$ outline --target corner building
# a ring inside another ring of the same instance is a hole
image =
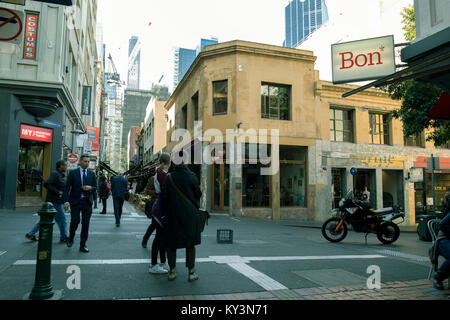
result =
[[[345,99],[341,95],[357,87],[352,85],[336,85],[319,79],[319,72],[314,69],[315,57],[314,52],[242,41],[234,41],[206,47],[199,55],[166,104],[168,124],[167,151],[174,152],[182,146],[193,154],[198,147],[205,149],[209,143],[216,144],[208,135],[211,129],[219,130],[223,136],[222,153],[212,158],[216,163],[192,164],[191,168],[199,176],[203,195],[201,205],[208,210],[228,213],[233,216],[242,216],[272,219],[297,219],[307,221],[325,221],[346,190],[363,191],[366,186],[371,193],[370,200],[374,207],[400,205],[406,209],[406,224],[415,225],[416,203],[422,203],[423,194],[416,190],[417,186],[408,178],[411,168],[423,166],[423,161],[432,154],[443,159],[450,156],[449,150],[435,148],[423,142],[404,140],[401,121],[390,117],[393,110],[400,107],[400,103],[389,98],[382,90],[370,89]],[[279,129],[279,154],[268,154],[280,169],[274,175],[262,176],[260,170],[264,165],[249,156],[257,137],[256,150],[276,142],[269,135],[266,142],[254,134],[269,129]],[[227,163],[225,155],[221,161],[220,156],[236,151],[236,144],[226,144],[226,130],[232,130],[245,140],[245,163]],[[174,129],[189,129],[191,141],[170,141]],[[195,121],[202,121],[201,133],[194,126]],[[197,137],[203,136],[203,145]]]

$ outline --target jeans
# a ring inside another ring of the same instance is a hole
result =
[[[67,225],[65,212],[62,204],[53,204],[53,205],[57,212],[54,218],[59,228],[60,232],[60,240],[64,240],[68,238],[67,229]],[[40,220],[38,220],[35,224],[32,229],[28,234],[28,235],[32,236],[36,234],[39,231],[40,227],[40,223],[39,225]]]
[[[195,265],[195,255],[196,251],[195,247],[189,247],[191,248],[186,248],[186,267],[189,269],[194,269]],[[176,249],[167,248],[167,253],[168,263],[170,268],[173,269],[176,267]]]
[[[118,197],[113,197],[114,211],[115,218],[116,220],[116,224],[120,224],[120,220],[122,215],[122,211],[124,202],[124,198]]]
[[[445,279],[450,277],[450,239],[443,239],[439,241],[439,247],[438,245],[439,254],[445,258],[446,259],[442,265],[437,272],[437,279],[441,281],[445,280]]]

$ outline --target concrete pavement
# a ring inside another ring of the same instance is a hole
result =
[[[331,244],[324,239],[316,225],[295,221],[271,221],[214,215],[202,236],[202,244],[197,247],[197,261],[196,266],[200,279],[193,283],[187,283],[187,271],[184,265],[184,250],[178,250],[178,279],[168,283],[166,275],[153,275],[148,273],[150,250],[140,247],[141,238],[150,222],[142,212],[137,212],[126,202],[121,228],[116,228],[112,212],[112,202],[110,198],[107,216],[98,215],[101,205],[93,213],[88,244],[90,251],[87,255],[78,251],[79,229],[73,249],[58,243],[59,237],[57,225],[54,231],[52,282],[54,289],[63,291],[64,300],[157,299],[246,300],[263,299],[301,300],[324,299],[447,299],[449,291],[442,292],[433,289],[431,281],[426,279],[429,268],[427,253],[430,243],[419,241],[416,233],[402,233],[398,242],[390,246],[383,246],[374,235],[369,235],[367,247],[364,242],[364,235],[352,232],[341,244]],[[0,211],[0,289],[0,299],[20,300],[33,288],[37,244],[27,241],[24,236],[36,220],[35,210]],[[378,266],[380,271],[381,290],[367,290],[367,282],[371,274],[367,272],[370,266]],[[216,239],[217,229],[232,229],[234,233],[234,244],[217,244]],[[70,267],[77,266],[80,270],[81,288],[70,288]]]

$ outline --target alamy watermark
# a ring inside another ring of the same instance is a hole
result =
[[[205,164],[209,165],[216,164],[223,164],[225,159],[227,164],[245,164],[247,160],[249,164],[262,164],[260,175],[274,175],[278,173],[279,169],[279,129],[249,129],[244,131],[239,129],[226,129],[225,138],[221,130],[212,128],[207,130],[203,133],[203,126],[201,121],[194,123],[194,138],[188,129],[177,129],[172,132],[171,137],[171,142],[179,142],[173,149],[172,156],[173,163],[177,165],[182,163],[187,164]],[[179,153],[183,149],[182,158]],[[248,146],[248,152],[246,152],[246,143]],[[224,150],[224,145],[229,146]]]

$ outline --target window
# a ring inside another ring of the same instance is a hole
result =
[[[290,120],[290,95],[291,87],[286,85],[266,84],[263,83],[261,87],[261,108],[262,118],[268,119],[281,120]]]
[[[182,114],[181,125],[183,129],[187,129],[187,103],[182,109]]]
[[[224,81],[219,81],[213,82],[213,115],[222,115],[227,114],[228,100],[228,80],[222,80]]]
[[[330,140],[338,142],[354,142],[353,135],[353,110],[346,110],[342,109],[330,108]]]
[[[192,98],[192,102],[194,110],[194,121],[198,121],[199,119],[199,108],[198,91]]]
[[[370,128],[371,142],[373,144],[383,144],[387,145],[390,144],[390,137],[389,133],[390,129],[390,116],[387,114],[373,113],[369,113]]]
[[[280,206],[283,207],[295,206],[302,207],[306,207],[306,161],[307,149],[306,147],[284,146],[280,146]]]
[[[420,147],[424,148],[425,146],[425,139],[423,131],[422,133],[417,134],[409,136],[404,138],[404,144],[405,146]]]

